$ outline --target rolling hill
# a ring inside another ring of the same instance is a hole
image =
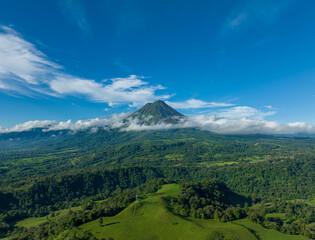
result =
[[[121,240],[160,239],[170,240],[193,239],[199,240],[204,239],[228,239],[251,240],[305,240],[309,238],[301,236],[293,236],[281,233],[274,230],[266,229],[257,224],[245,219],[224,223],[213,220],[208,220],[189,218],[184,218],[173,213],[165,200],[169,196],[175,196],[179,190],[178,184],[166,184],[159,191],[133,203],[120,213],[112,217],[104,217],[100,225],[100,219],[81,225],[79,229],[92,233],[98,239],[117,239]],[[63,233],[56,239],[63,239],[67,233]]]

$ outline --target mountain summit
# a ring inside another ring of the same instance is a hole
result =
[[[132,119],[132,120],[136,119],[138,120],[140,124],[156,124],[160,122],[167,123],[178,123],[179,119],[184,117],[184,115],[178,112],[164,102],[160,100],[159,100],[152,103],[148,103],[128,117],[128,119]]]

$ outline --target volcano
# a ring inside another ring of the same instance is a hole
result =
[[[160,100],[159,100],[152,103],[148,103],[129,116],[127,119],[130,120],[136,120],[138,124],[144,124],[149,125],[161,123],[170,123],[174,124],[179,123],[180,119],[184,118],[184,115],[180,113],[168,105],[164,102]]]

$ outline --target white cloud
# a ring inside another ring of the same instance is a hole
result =
[[[157,130],[162,130],[184,128],[195,128],[220,134],[238,134],[242,135],[247,134],[257,134],[280,135],[307,134],[311,135],[315,133],[315,126],[313,125],[302,122],[290,123],[286,124],[273,121],[269,121],[261,119],[248,119],[250,118],[235,119],[219,118],[215,115],[199,115],[197,116],[190,116],[180,120],[178,124],[160,123],[153,125],[140,125],[137,120],[131,121],[129,125],[122,128],[123,131],[134,131]]]
[[[251,107],[245,106],[236,106],[238,107],[229,108],[222,111],[218,113],[216,113],[217,116],[223,118],[235,119],[246,118],[258,119],[262,119],[268,116],[274,115],[277,112],[273,111],[263,112]]]
[[[156,86],[152,86],[147,82],[143,81],[143,77],[134,75],[124,78],[113,78],[108,81],[98,82],[94,80],[78,77],[65,73],[62,66],[56,64],[50,60],[32,44],[23,39],[20,35],[10,28],[2,26],[0,26],[0,90],[27,96],[40,95],[48,95],[56,97],[61,97],[69,95],[73,96],[86,97],[92,101],[108,103],[111,106],[118,104],[131,104],[137,106],[141,104],[159,99],[168,99],[170,95],[156,95],[155,92],[164,88],[160,85]]]
[[[70,130],[76,132],[76,131],[80,131],[92,128],[103,127],[109,126],[110,124],[110,119],[104,118],[95,118],[97,119],[80,120],[73,122],[70,120],[69,120],[65,122],[59,122],[49,127],[48,127],[46,131],[50,131],[65,130],[65,129]]]
[[[173,102],[167,101],[165,102],[174,108],[179,109],[194,109],[207,108],[222,107],[233,106],[233,104],[217,102],[207,102],[193,98],[185,101],[179,102]]]
[[[38,85],[42,82],[46,82],[49,78],[52,71],[53,71],[62,67],[48,60],[46,56],[41,52],[36,49],[34,45],[22,39],[20,35],[10,28],[6,27],[0,25],[0,80],[9,82],[10,81],[23,82],[34,86]]]
[[[102,117],[91,119],[74,121],[70,120],[66,121],[59,121],[61,122],[48,120],[38,121],[39,120],[24,122],[26,123],[18,124],[9,128],[0,128],[0,133],[21,132],[28,131],[32,129],[39,128],[43,128],[43,131],[47,131],[70,130],[74,132],[90,129],[94,129],[92,131],[98,128],[118,128],[125,124],[121,121],[124,119],[131,113],[127,112],[128,113],[113,114],[108,118]]]
[[[158,124],[150,125],[141,124],[137,119],[129,119],[129,123],[122,121],[131,113],[124,113],[120,114],[114,114],[107,118],[98,118],[85,120],[73,121],[69,120],[64,122],[50,121],[31,121],[8,128],[0,128],[0,133],[19,132],[28,131],[34,128],[44,128],[44,131],[66,130],[70,130],[74,132],[85,130],[89,130],[92,132],[96,132],[98,128],[109,129],[113,129],[118,128],[122,131],[130,131],[161,130],[181,128],[195,128],[220,134],[260,134],[279,135],[283,134],[287,135],[296,134],[315,134],[315,126],[304,122],[286,123],[281,123],[274,121],[269,121],[262,119],[252,119],[248,118],[232,119],[219,117],[213,114],[211,115],[205,115],[191,116],[179,119],[178,124],[174,124],[159,122]]]
[[[99,118],[84,120],[79,120],[75,122],[73,122],[69,120],[65,122],[59,122],[55,124],[48,127],[45,131],[68,130],[74,131],[75,132],[90,129],[95,132],[97,128],[103,128],[107,129],[112,128],[118,128],[122,126],[123,124],[122,120],[127,117],[130,113],[123,113],[119,114],[113,114],[108,118],[103,117]]]
[[[47,120],[41,121],[36,120],[34,121],[30,121],[20,124],[18,124],[12,127],[8,128],[1,128],[0,126],[0,133],[20,132],[27,131],[37,128],[46,128],[59,123],[56,121]]]
[[[0,81],[0,89],[10,90],[8,89],[10,89],[7,85]]]
[[[55,92],[62,95],[79,95],[88,97],[90,100],[98,102],[107,102],[111,106],[118,104],[128,103],[132,103],[135,105],[143,104],[147,102],[152,101],[159,99],[166,99],[170,97],[169,95],[160,95],[156,96],[155,91],[164,88],[161,86],[148,86],[148,83],[141,80],[143,78],[135,75],[131,75],[126,78],[115,78],[105,82],[106,83],[100,83],[92,80],[77,78],[67,75],[59,75],[53,80],[49,84],[51,89]]]
[[[159,122],[159,123],[151,125],[139,124],[139,120],[138,122],[137,119],[132,119],[134,120],[130,120],[127,126],[125,126],[123,125],[121,129],[123,131],[139,131],[154,130],[158,131],[161,130],[174,129],[179,128],[183,128],[183,126],[179,124],[175,124]]]
[[[224,134],[272,134],[270,135],[277,134],[315,134],[315,126],[313,125],[302,122],[291,123],[285,124],[272,121],[252,119],[245,118],[239,119],[234,119],[218,118],[214,115],[208,115],[210,116],[203,115],[199,115],[201,116],[188,117],[188,120],[182,124],[182,127],[193,127],[217,133]]]

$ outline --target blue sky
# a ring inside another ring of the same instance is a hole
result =
[[[60,121],[86,119],[109,115],[114,113],[131,111],[149,101],[160,99],[164,100],[184,114],[193,115],[215,114],[220,117],[229,118],[249,118],[287,123],[294,122],[305,122],[315,125],[315,113],[314,109],[315,95],[315,2],[301,0],[199,1],[177,1],[173,0],[163,1],[117,0],[113,1],[97,0],[55,0],[35,1],[12,0],[0,2],[0,127],[6,127],[32,120],[55,120]]]

